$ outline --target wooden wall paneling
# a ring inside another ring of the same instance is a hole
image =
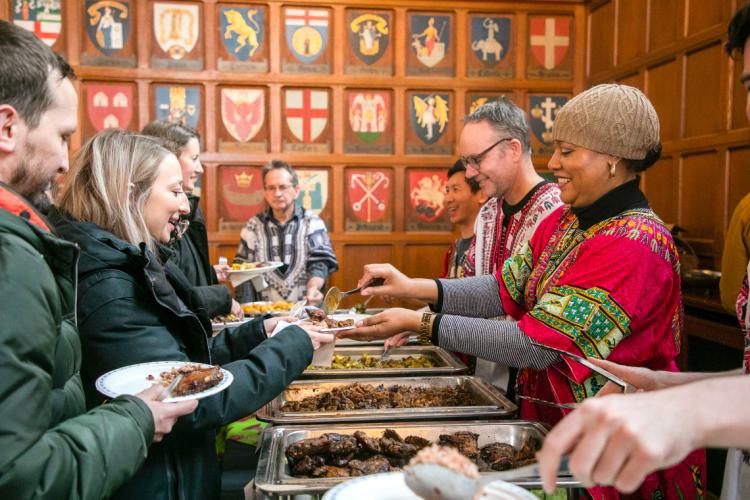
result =
[[[637,72],[632,74],[621,77],[616,80],[619,84],[627,85],[638,88],[644,92],[645,87],[644,82],[644,76],[643,72]]]
[[[647,170],[643,177],[642,186],[651,206],[656,213],[662,220],[668,223],[677,223],[678,217],[680,190],[679,174],[677,163],[673,157],[662,157],[659,161]]]
[[[616,64],[621,64],[632,60],[645,54],[648,18],[644,19],[644,15],[647,11],[648,6],[647,4],[648,0],[617,0],[617,15],[616,13],[617,25],[616,34],[617,38],[617,42],[615,51],[616,55]]]
[[[388,243],[386,244],[370,244],[366,245],[356,244],[347,244],[343,245],[343,251],[338,255],[340,262],[340,269],[338,278],[338,282],[347,289],[354,288],[361,277],[362,277],[364,265],[372,263],[394,263],[396,253],[392,244]],[[346,297],[342,303],[342,308],[350,307],[362,300],[361,296]],[[376,298],[370,303],[370,307],[381,307],[385,304],[380,298]]]
[[[720,254],[720,244],[723,239],[723,222],[724,188],[724,171],[722,158],[718,151],[713,150],[691,154],[687,154],[682,157],[681,174],[683,191],[679,217],[679,225],[688,231],[686,238],[692,244],[699,256],[709,259],[713,259]]]
[[[681,120],[681,95],[682,83],[678,60],[674,59],[658,66],[646,69],[646,92],[658,114],[660,121],[662,142],[678,139]]]
[[[591,76],[596,74],[613,66],[614,62],[615,40],[615,18],[616,12],[614,0],[611,0],[600,5],[594,10],[592,10],[588,18],[588,36],[587,51],[588,57],[587,68],[587,76]]]
[[[686,33],[690,35],[715,26],[722,24],[725,18],[726,2],[722,1],[691,0],[687,0],[687,20]]]
[[[721,92],[722,82],[722,65],[727,63],[719,43],[715,43],[685,55],[685,105],[689,108],[689,112],[685,114],[684,137],[692,137],[701,135],[721,132],[724,128],[724,115],[722,103],[726,101]],[[708,79],[706,75],[712,75]]]
[[[683,35],[685,0],[649,0],[649,39],[648,50],[652,51],[658,50],[671,44],[682,38]]]

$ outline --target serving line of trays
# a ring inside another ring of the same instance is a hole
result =
[[[461,431],[467,431],[479,434],[478,443],[480,447],[490,443],[507,443],[519,449],[530,437],[540,442],[549,430],[539,422],[504,420],[499,421],[401,422],[384,424],[380,423],[334,424],[283,427],[269,427],[262,434],[260,448],[259,461],[255,479],[255,487],[270,496],[281,496],[303,494],[315,495],[320,494],[351,478],[344,477],[334,478],[310,478],[293,476],[285,454],[286,448],[291,444],[303,439],[316,438],[326,433],[352,434],[357,431],[361,431],[374,438],[380,437],[385,429],[392,429],[402,436],[418,436],[437,443],[441,434],[450,434]],[[509,482],[528,489],[542,488],[541,477],[534,476],[529,478],[516,479]],[[557,484],[564,488],[579,487],[580,483],[569,476],[560,476]],[[492,471],[480,473],[484,476],[491,476],[498,473]]]
[[[392,377],[380,379],[365,379],[361,378],[306,380],[293,382],[287,389],[257,412],[257,419],[274,424],[302,424],[358,422],[384,422],[459,419],[494,419],[509,418],[515,414],[517,406],[496,389],[480,379],[472,376],[440,376],[436,377]],[[382,408],[322,411],[285,411],[283,407],[287,401],[296,401],[354,383],[365,385],[381,386],[386,390],[396,385],[417,388],[465,389],[476,404],[469,406],[454,406],[410,408]]]

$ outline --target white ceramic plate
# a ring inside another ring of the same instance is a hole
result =
[[[347,481],[338,485],[330,490],[323,496],[323,500],[418,500],[421,498],[411,491],[404,481],[404,477],[403,472],[390,472],[358,477]]]
[[[134,395],[148,388],[158,380],[161,372],[167,371],[190,363],[210,367],[210,365],[181,361],[158,361],[127,366],[109,372],[99,377],[95,384],[97,390],[108,397],[116,397],[123,394]],[[174,402],[201,399],[223,391],[233,382],[233,375],[228,371],[222,368],[224,378],[219,384],[204,391],[184,396],[167,398],[163,402]],[[153,376],[154,380],[148,380],[149,374]]]
[[[267,262],[268,265],[263,267],[257,267],[252,269],[236,270],[232,270],[226,271],[231,275],[243,275],[252,276],[262,274],[278,268],[282,266],[284,262]]]

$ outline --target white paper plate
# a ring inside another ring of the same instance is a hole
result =
[[[330,317],[335,320],[345,320],[352,319],[356,322],[365,318],[373,316],[368,314],[348,313],[342,314],[332,314]]]
[[[538,500],[538,497],[530,492],[519,486],[500,480],[487,484],[474,498],[477,500]]]
[[[230,270],[226,272],[231,275],[245,275],[250,276],[262,274],[271,271],[280,267],[284,264],[281,262],[275,261],[277,262],[267,262],[268,265],[263,267],[257,267],[252,269],[236,270]]]
[[[97,390],[108,397],[116,397],[123,394],[134,395],[148,388],[158,380],[160,373],[188,364],[196,364],[207,367],[212,366],[199,363],[180,361],[158,361],[127,366],[109,372],[99,377],[95,384]],[[233,375],[228,371],[221,368],[224,378],[219,384],[204,391],[184,396],[166,398],[163,402],[174,402],[201,399],[223,391],[233,382]],[[148,380],[149,374],[153,376],[154,380]]]
[[[421,499],[405,484],[403,472],[390,472],[358,477],[340,484],[330,490],[323,496],[323,500],[417,500]]]
[[[324,328],[319,330],[320,332],[325,333],[337,332],[347,330],[351,330],[356,328],[353,326],[343,326],[345,327],[328,328]]]

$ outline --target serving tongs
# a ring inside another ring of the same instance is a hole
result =
[[[384,279],[380,278],[376,278],[369,281],[360,287],[344,292],[334,286],[334,287],[329,288],[323,300],[323,309],[327,315],[333,314],[338,308],[341,301],[344,297],[358,293],[364,289],[369,287],[382,286],[384,283]]]
[[[589,361],[583,357],[558,348],[532,341],[532,345],[541,349],[556,353],[571,359],[600,375],[621,388],[623,393],[626,394],[637,392],[638,388],[605,369],[602,368]]]
[[[418,495],[425,499],[462,500],[474,498],[476,493],[488,484],[498,480],[510,481],[527,478],[538,478],[540,474],[539,464],[536,463],[500,472],[493,472],[478,478],[471,478],[449,468],[438,464],[417,464],[404,467],[404,475],[407,486]],[[558,475],[569,475],[568,456],[563,456],[558,467]]]

